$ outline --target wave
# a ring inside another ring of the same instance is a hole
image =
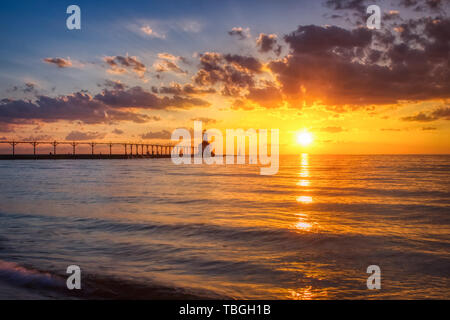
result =
[[[49,273],[27,268],[19,265],[13,262],[3,261],[5,260],[0,260],[0,280],[17,285],[29,287],[50,288],[62,288],[65,282],[60,278],[53,276]]]
[[[220,299],[229,299],[231,298],[206,290],[181,288],[153,283],[140,283],[111,276],[89,275],[82,277],[82,290],[69,290],[66,286],[66,281],[63,276],[46,271],[40,271],[35,269],[22,266],[16,263],[0,260],[0,283],[5,282],[10,285],[21,287],[31,290],[39,291],[43,297],[51,296],[55,298],[107,299],[129,299],[162,300],[171,299],[175,300]]]

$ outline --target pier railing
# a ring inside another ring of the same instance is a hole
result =
[[[57,146],[62,145],[70,145],[72,148],[72,155],[77,155],[76,150],[77,146],[82,145],[86,145],[90,146],[92,155],[95,155],[95,146],[101,145],[105,145],[109,147],[109,155],[111,156],[115,155],[134,156],[170,156],[170,155],[174,149],[177,154],[193,154],[198,151],[198,147],[188,146],[176,146],[168,144],[155,144],[127,142],[94,142],[72,141],[73,142],[65,141],[17,141],[14,140],[10,141],[0,141],[0,144],[9,144],[11,147],[11,153],[14,157],[16,154],[16,146],[22,144],[31,145],[33,148],[33,154],[34,156],[38,155],[38,145],[51,145],[53,148],[53,153],[50,155],[57,155]],[[113,153],[113,146],[119,146],[123,147],[123,153]]]

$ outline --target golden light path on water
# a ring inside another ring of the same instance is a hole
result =
[[[308,178],[310,177],[309,168],[309,155],[306,153],[302,153],[300,157],[300,170],[299,175],[301,178],[296,185],[299,186],[302,192],[306,192],[309,190],[303,187],[310,187],[311,182]],[[296,300],[309,300],[314,299],[315,295],[312,291],[312,286],[307,287],[295,289],[296,290],[289,290],[290,296],[289,298]],[[302,212],[295,215],[298,217],[298,222],[294,226],[295,229],[302,232],[309,232],[313,229],[313,224],[309,220],[308,214]],[[302,195],[297,196],[296,201],[302,204],[308,204],[313,202],[313,198],[311,196]]]
[[[310,186],[310,180],[305,178],[309,178],[309,155],[306,153],[302,153],[300,160],[300,172],[299,174],[302,179],[296,184],[300,187],[306,187]],[[301,216],[296,224],[295,223],[295,228],[299,230],[306,231],[310,230],[313,227],[312,223],[308,222],[306,214],[302,213],[298,214],[298,216]],[[296,198],[296,201],[305,204],[312,203],[314,199],[310,196],[301,195]]]

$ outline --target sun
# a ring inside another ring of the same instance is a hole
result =
[[[297,134],[297,143],[298,143],[303,146],[307,146],[311,144],[313,142],[313,138],[312,134],[306,131],[305,131]]]

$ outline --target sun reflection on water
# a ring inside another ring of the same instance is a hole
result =
[[[311,286],[298,290],[290,290],[291,298],[295,300],[310,300],[313,298],[312,287],[313,286]]]
[[[307,180],[301,180],[296,184],[299,186],[309,186],[310,184],[311,183]]]
[[[295,225],[296,228],[300,230],[307,231],[311,229],[312,228],[312,224],[307,222],[301,221],[299,222]]]
[[[312,197],[310,196],[300,196],[296,198],[297,202],[300,202],[305,204],[310,203],[314,202],[313,201]]]

